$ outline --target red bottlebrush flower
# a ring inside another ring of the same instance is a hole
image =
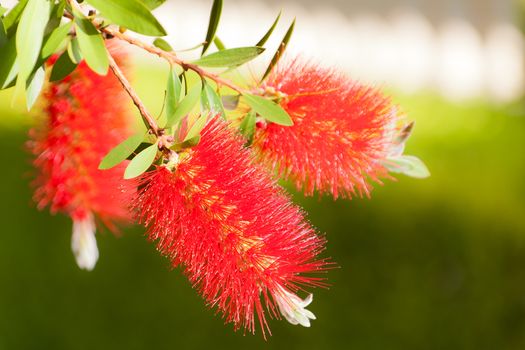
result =
[[[140,221],[148,227],[148,236],[157,242],[158,250],[170,258],[174,266],[182,265],[189,280],[211,306],[215,306],[228,323],[233,323],[235,329],[243,327],[251,332],[255,333],[255,313],[264,334],[268,327],[265,314],[265,307],[271,317],[280,318],[278,311],[290,322],[308,327],[315,316],[305,308],[311,301],[311,296],[303,301],[295,294],[307,286],[323,286],[322,278],[303,275],[325,269],[327,262],[316,257],[323,249],[324,241],[305,220],[303,213],[274,182],[266,169],[253,163],[253,156],[250,150],[243,147],[244,140],[217,117],[210,120],[202,133],[201,141],[196,147],[181,153],[168,163],[143,176],[141,189],[133,203]]]
[[[294,125],[289,127],[270,123],[258,123],[254,143],[262,161],[281,176],[294,182],[298,190],[303,190],[306,195],[312,195],[315,190],[321,193],[331,193],[333,197],[369,194],[371,187],[368,180],[379,182],[379,178],[387,175],[387,170],[380,162],[387,156],[392,145],[393,126],[399,117],[397,111],[389,99],[379,91],[350,80],[342,74],[330,69],[323,69],[311,63],[294,60],[277,67],[263,86],[265,94],[281,98],[280,104],[290,115]]]
[[[115,229],[114,222],[128,220],[130,216],[127,206],[128,199],[133,195],[130,183],[123,180],[124,165],[108,170],[98,170],[98,164],[105,154],[130,134],[126,95],[116,78],[110,73],[106,76],[100,76],[90,70],[85,63],[81,63],[73,73],[61,81],[50,83],[43,94],[44,114],[41,124],[29,132],[32,140],[27,144],[36,158],[33,163],[38,171],[34,184],[36,188],[34,198],[40,209],[49,206],[52,213],[61,212],[70,216],[74,222],[73,229],[72,245],[79,267],[91,270],[99,257],[95,238],[95,218],[99,219],[111,229]],[[117,47],[110,47],[110,51],[121,61],[126,57]]]

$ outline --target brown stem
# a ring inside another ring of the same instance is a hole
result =
[[[198,74],[201,78],[207,78],[212,80],[219,86],[226,86],[242,95],[246,91],[229,80],[222,78],[218,75],[207,71],[196,65],[178,58],[174,52],[166,52],[154,46],[145,43],[109,27],[103,27],[101,22],[93,20],[93,24],[103,33],[109,38],[114,37],[127,42],[168,61],[171,65],[175,64],[180,66],[185,70],[191,70]],[[112,56],[108,53],[109,64],[111,69],[138,109],[146,125],[149,129],[159,140],[159,148],[168,151],[170,146],[173,142],[172,137],[164,134],[164,129],[160,128],[154,119],[148,111],[115,61]],[[73,0],[69,0],[70,5],[75,8],[81,10],[77,3]],[[64,16],[71,19],[75,17],[71,14],[65,11]]]
[[[154,135],[158,137],[162,136],[162,129],[160,129],[155,120],[147,110],[144,105],[119,67],[113,58],[111,54],[108,54],[109,65],[112,71],[128,94],[139,111],[146,125],[151,131]]]
[[[222,78],[218,75],[207,71],[203,69],[199,66],[183,60],[179,58],[172,52],[166,52],[154,46],[145,43],[135,38],[129,36],[117,30],[112,29],[108,27],[102,28],[98,29],[110,36],[127,42],[168,61],[171,64],[175,64],[180,66],[185,70],[191,70],[198,74],[199,76],[211,79],[219,86],[225,86],[241,94],[242,94],[246,91],[229,80]]]

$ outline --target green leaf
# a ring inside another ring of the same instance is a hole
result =
[[[65,2],[54,3],[54,1],[51,1],[52,5],[49,19],[44,32],[44,38],[47,36],[58,27],[59,27],[62,20],[62,18],[65,8]]]
[[[265,34],[259,41],[255,46],[262,47],[267,41],[270,37],[279,21],[282,13],[282,11],[280,11],[277,17],[270,28],[269,29]]]
[[[201,94],[201,102],[203,109],[208,111],[214,114],[220,114],[224,119],[226,116],[223,105],[221,99],[217,93],[209,84],[204,81],[203,88]]]
[[[382,164],[390,171],[396,173],[401,173],[408,176],[421,179],[429,177],[430,173],[428,169],[424,163],[418,158],[414,156],[404,155],[393,157],[387,158]]]
[[[221,39],[217,36],[214,37],[213,42],[218,50],[221,51],[226,49],[226,48],[224,44]]]
[[[98,169],[104,170],[112,168],[116,166],[129,157],[137,148],[141,144],[144,139],[144,133],[138,133],[128,138],[112,149],[102,160],[99,165]]]
[[[10,37],[4,45],[0,47],[0,89],[4,89],[8,87],[15,79],[18,72],[18,68],[16,48],[16,41],[15,37]]]
[[[64,52],[57,60],[53,66],[52,71],[50,77],[51,82],[62,80],[75,70],[77,64],[72,61],[69,56],[68,52]]]
[[[244,118],[241,123],[239,127],[241,133],[247,140],[247,144],[250,145],[253,141],[253,136],[255,132],[256,120],[256,114],[254,111],[250,111]]]
[[[28,0],[22,0],[17,3],[5,17],[4,20],[4,24],[6,31],[10,37],[12,34],[12,32],[15,28],[15,24],[19,21],[21,16],[24,9],[27,4]]]
[[[125,159],[130,160],[132,160],[136,154],[140,153],[141,152],[153,144],[152,142],[148,142],[144,141],[139,144],[139,146]]]
[[[166,0],[140,0],[148,9],[152,10],[158,7],[163,4]]]
[[[182,143],[182,147],[185,148],[193,147],[199,144],[200,140],[201,140],[201,136],[199,135],[196,136],[187,140]]]
[[[214,0],[210,14],[210,18],[206,36],[201,55],[203,55],[212,43],[216,33],[221,16],[222,10],[223,0]]]
[[[232,67],[241,65],[255,58],[261,54],[266,49],[258,47],[243,47],[237,48],[228,49],[216,52],[203,57],[193,62],[195,64],[205,67]]]
[[[153,43],[155,46],[163,50],[163,51],[170,52],[174,51],[170,44],[165,40],[161,38],[156,38]]]
[[[3,16],[8,10],[8,9],[1,6],[0,7],[0,16]]]
[[[192,47],[185,49],[180,49],[176,51],[178,52],[187,52],[195,50],[204,45],[203,43],[200,43]]]
[[[76,63],[74,64],[78,64],[81,62],[83,58],[82,53],[80,50],[80,46],[78,41],[78,37],[75,37],[68,43],[67,52],[72,62]]]
[[[200,97],[201,88],[200,84],[198,84],[192,88],[187,95],[183,98],[173,114],[170,117],[168,114],[167,122],[166,126],[167,128],[175,126],[180,122],[185,115],[189,114],[198,102]]]
[[[295,25],[295,18],[287,31],[273,57],[270,63],[261,80],[261,82],[270,74],[273,69],[280,59],[286,49],[288,43],[293,33],[293,32]]]
[[[4,27],[2,18],[0,18],[0,48],[1,48],[7,43],[8,39],[7,34]]]
[[[157,142],[142,151],[135,156],[130,162],[125,170],[124,179],[131,179],[136,177],[144,173],[153,163],[155,159],[158,149]]]
[[[179,143],[177,143],[169,148],[175,151],[180,151],[186,148],[190,148],[195,146],[198,145],[201,139],[201,137],[202,136],[198,135],[194,137],[189,139],[186,141]]]
[[[203,129],[205,126],[208,119],[208,115],[203,114],[197,119],[189,130],[184,139],[183,142],[186,142],[200,135],[200,133]]]
[[[82,55],[85,59],[88,66],[95,72],[100,75],[106,75],[108,71],[109,65],[108,54],[102,36],[94,26],[91,21],[84,17],[79,17],[75,13],[75,25],[78,41]]]
[[[20,22],[16,34],[16,39],[17,59],[19,68],[18,81],[23,82],[24,86],[26,81],[33,70],[38,59],[43,41],[44,33],[49,17],[52,3],[48,0],[29,0],[20,18]]]
[[[166,114],[168,121],[172,119],[178,105],[182,88],[181,82],[174,68],[171,67],[168,79],[166,91]]]
[[[101,12],[102,15],[113,22],[121,26],[132,30],[138,33],[151,36],[164,36],[168,34],[150,11],[143,3],[137,0],[87,0],[91,5]]]
[[[240,96],[241,95],[222,95],[221,98],[224,108],[228,110],[234,110],[238,107]]]
[[[279,105],[272,101],[260,96],[248,94],[244,94],[243,96],[247,104],[257,113],[266,120],[280,125],[289,126],[294,125],[290,117],[286,111]]]
[[[41,58],[46,59],[58,50],[66,43],[68,35],[73,25],[73,22],[68,22],[57,28],[48,36],[44,43],[41,53]]]
[[[26,97],[26,101],[27,109],[30,110],[36,101],[44,85],[45,77],[45,70],[44,66],[40,66],[29,78],[27,81],[26,92],[27,90]]]

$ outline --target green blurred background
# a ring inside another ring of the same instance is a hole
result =
[[[29,158],[24,149],[27,131],[33,117],[10,107],[10,95],[4,92],[0,96],[0,142],[2,170],[0,174],[0,220],[2,227],[0,244],[0,349],[200,349],[209,348],[342,349],[525,349],[525,157],[525,122],[522,104],[495,106],[482,102],[452,104],[430,94],[404,97],[394,93],[395,98],[418,124],[406,152],[423,158],[433,173],[429,180],[415,180],[404,177],[376,188],[371,199],[338,200],[309,198],[294,193],[294,200],[308,209],[310,221],[328,236],[328,253],[341,267],[329,273],[330,290],[315,290],[311,309],[318,317],[310,329],[293,326],[284,321],[270,322],[274,335],[266,343],[261,337],[236,333],[209,309],[178,270],[171,270],[168,261],[157,254],[153,245],[145,240],[142,228],[129,228],[120,238],[104,232],[98,238],[101,257],[95,270],[90,273],[77,269],[70,248],[71,221],[67,218],[37,211],[31,200]],[[163,84],[165,71],[148,69],[137,70],[134,84],[154,111],[162,96],[154,92]]]
[[[0,349],[358,349],[399,350],[444,349],[525,349],[525,156],[525,106],[522,101],[495,105],[482,98],[453,103],[425,90],[408,96],[393,89],[391,94],[416,124],[414,135],[409,141],[406,154],[415,154],[425,161],[433,175],[427,180],[418,180],[402,177],[375,188],[371,199],[333,200],[329,198],[306,198],[292,191],[294,200],[308,211],[310,220],[328,239],[327,254],[341,267],[329,272],[330,290],[315,290],[311,309],[317,316],[310,329],[290,325],[285,321],[271,321],[273,336],[266,341],[260,336],[235,332],[207,307],[178,269],[172,270],[167,259],[160,256],[139,227],[125,229],[120,238],[104,231],[97,237],[101,258],[93,272],[79,271],[70,250],[71,223],[69,218],[38,211],[32,201],[30,158],[24,148],[28,129],[35,117],[12,105],[10,92],[0,92],[0,221]],[[132,81],[154,114],[160,111],[166,70],[139,65]]]

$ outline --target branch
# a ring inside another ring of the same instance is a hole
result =
[[[111,54],[108,52],[109,65],[112,71],[131,98],[138,109],[146,125],[156,137],[162,136],[162,132],[155,120],[148,111],[136,93],[127,79],[124,75],[122,71],[118,66]]]
[[[161,58],[165,59],[171,65],[175,64],[181,66],[185,71],[191,70],[198,74],[201,78],[207,78],[215,82],[219,88],[225,86],[241,94],[246,91],[229,80],[220,77],[219,75],[209,72],[196,65],[178,58],[174,52],[167,52],[127,35],[109,27],[104,27],[102,23],[92,19],[93,24],[103,33],[109,38],[114,37],[127,42]],[[159,140],[159,148],[169,151],[169,147],[173,142],[173,137],[164,134],[164,129],[160,128],[153,117],[150,114],[109,52],[108,54],[109,64],[111,69],[138,109],[146,125],[149,129]],[[83,9],[73,0],[68,0],[69,4],[80,11]],[[71,13],[65,12],[64,16],[73,20],[74,16]]]
[[[205,77],[214,81],[219,86],[226,86],[242,95],[246,91],[227,79],[222,78],[218,75],[207,71],[201,68],[200,66],[190,63],[179,58],[172,52],[166,52],[154,46],[145,43],[135,38],[129,36],[117,30],[107,27],[101,28],[99,25],[99,30],[111,37],[114,37],[127,42],[140,48],[152,54],[154,54],[168,61],[171,65],[175,64],[180,66],[185,70],[191,70],[198,74],[201,77]]]

